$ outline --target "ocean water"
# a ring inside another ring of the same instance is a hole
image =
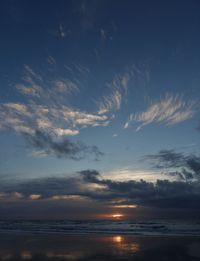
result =
[[[193,221],[184,221],[170,220],[166,221],[160,220],[146,221],[116,220],[117,221],[105,220],[40,220],[0,220],[0,232],[5,233],[21,233],[42,234],[46,233],[65,234],[69,234],[73,235],[80,234],[119,235],[128,235],[165,236],[200,236],[200,221],[195,220]]]
[[[39,261],[87,261],[127,260],[142,261],[200,261],[200,223],[197,221],[189,221],[191,222],[172,220],[168,221],[158,220],[148,221],[115,220],[117,221],[105,220],[58,220],[54,221],[44,220],[11,220],[0,220],[0,261],[22,261],[26,260]]]

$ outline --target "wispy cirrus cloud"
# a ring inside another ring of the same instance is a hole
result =
[[[90,69],[78,63],[74,63],[72,67],[64,66],[71,78],[47,78],[45,74],[36,72],[33,68],[27,65],[24,66],[24,72],[23,76],[18,84],[16,84],[16,89],[20,94],[24,95],[24,101],[17,102],[1,103],[0,106],[0,129],[9,129],[23,135],[32,136],[32,140],[36,139],[36,133],[40,132],[47,136],[51,136],[54,143],[58,142],[58,139],[63,139],[63,145],[65,148],[65,137],[74,136],[79,134],[83,128],[89,128],[99,126],[108,126],[115,117],[114,112],[119,111],[127,96],[129,86],[139,73],[136,67],[132,66],[123,73],[116,74],[111,82],[106,84],[110,92],[102,97],[101,101],[97,103],[97,108],[92,111],[85,111],[71,105],[70,102],[73,95],[81,94],[81,79],[87,78],[90,74]],[[48,153],[45,149],[38,148],[39,150],[32,153],[36,156],[53,154],[53,151],[45,148],[52,153]],[[54,155],[58,156],[57,152],[54,149]],[[57,61],[53,58],[52,62],[54,63]],[[70,153],[67,157],[70,158]]]
[[[43,89],[41,85],[44,84],[44,81],[41,75],[40,74],[35,72],[30,66],[26,65],[24,67],[24,74],[22,78],[22,82],[17,84],[16,85],[16,89],[21,93],[25,95],[29,95],[35,97],[41,97],[43,94]]]
[[[59,24],[59,30],[58,31],[61,38],[65,38],[67,35],[67,34],[62,24]]]
[[[21,83],[16,84],[16,88],[21,94],[26,95],[33,98],[38,98],[42,103],[47,102],[49,102],[57,100],[61,101],[63,93],[64,94],[73,94],[78,92],[79,90],[77,83],[67,78],[59,78],[55,80],[44,79],[44,77],[42,77],[40,73],[35,72],[30,66],[26,65],[24,67],[24,74],[21,80],[22,80]]]
[[[51,81],[45,81],[44,77],[37,73],[29,66],[25,65],[25,73],[22,79],[22,83],[16,85],[16,87],[19,92],[32,98],[31,103],[25,104],[22,106],[26,106],[28,111],[32,111],[32,118],[34,118],[34,123],[31,124],[36,128],[34,129],[48,128],[51,132],[60,136],[65,135],[76,135],[80,132],[80,128],[99,126],[107,126],[115,116],[109,114],[120,110],[122,103],[126,99],[129,85],[135,84],[135,80],[139,77],[146,78],[142,73],[143,71],[134,66],[131,67],[123,73],[116,74],[111,82],[106,84],[111,93],[102,97],[101,101],[97,103],[98,111],[90,113],[90,112],[81,111],[66,104],[70,95],[80,93],[79,85],[80,77],[84,78],[90,74],[90,69],[80,64],[74,63],[72,67],[64,65],[65,68],[75,81],[67,79],[58,79]],[[21,119],[17,119],[21,129],[23,124],[22,124]]]
[[[42,88],[41,90],[40,86],[36,85],[35,84],[30,87],[25,86],[27,85],[21,84],[17,84],[16,87],[18,91],[25,95],[35,96],[36,97],[40,97],[40,96],[42,93]]]
[[[122,95],[119,90],[114,90],[111,94],[107,96],[103,96],[103,100],[99,103],[99,108],[98,113],[99,115],[111,112],[112,111],[116,111],[120,109],[122,100]]]
[[[86,66],[82,64],[78,63],[73,63],[70,65],[66,65],[65,63],[64,67],[69,74],[79,82],[80,79],[84,79],[88,77],[89,76],[91,72],[89,68]]]
[[[50,55],[47,57],[47,62],[48,64],[54,66],[52,65],[56,65],[56,61],[54,57]]]
[[[49,30],[49,33],[54,36],[58,38],[63,40],[67,37],[72,34],[72,31],[63,24],[65,23],[60,23],[54,27],[54,29]]]
[[[53,89],[56,92],[61,93],[65,93],[70,94],[74,92],[78,92],[79,90],[79,89],[76,83],[75,83],[68,79],[62,79],[58,80],[55,80],[53,83],[52,91]]]
[[[127,94],[128,86],[130,82],[132,76],[131,75],[131,70],[129,73],[127,70],[127,72],[115,75],[112,81],[112,82],[106,84],[109,90],[110,90],[110,94],[106,95],[103,96],[100,102],[97,103],[98,109],[98,114],[103,114],[118,111],[121,107],[122,102],[126,95]]]
[[[138,86],[138,85],[143,87],[148,84],[150,77],[149,72],[145,67],[140,68],[135,65],[133,65],[127,68],[124,72],[116,74],[113,78],[112,81],[106,83],[107,91],[108,89],[108,94],[102,96],[101,101],[97,102],[98,112],[100,114],[108,113],[112,113],[116,112],[120,110],[122,105],[126,103],[128,103],[129,97],[128,96],[134,91],[136,86]]]
[[[32,80],[35,79],[40,81],[41,83],[43,80],[42,76],[38,73],[35,72],[29,65],[25,65],[24,68],[26,73],[25,76],[24,80],[25,78],[28,82],[28,79]]]
[[[76,82],[68,79],[57,79],[52,81],[46,80],[38,73],[35,72],[31,67],[26,65],[25,68],[25,73],[22,79],[23,83],[17,84],[16,89],[21,93],[29,96],[30,100],[25,103],[19,102],[18,103],[14,102],[0,104],[0,116],[3,120],[3,116],[7,116],[5,121],[2,120],[2,127],[14,128],[16,130],[24,127],[32,129],[47,129],[52,133],[59,135],[57,136],[70,135],[75,135],[79,133],[79,129],[82,128],[98,126],[102,125],[103,126],[107,125],[109,120],[106,115],[100,115],[84,111],[81,111],[77,108],[70,106],[68,99],[69,95],[79,92],[79,88]],[[76,65],[77,70],[79,70],[79,73],[84,74],[88,69],[80,65]]]
[[[100,30],[101,41],[104,42],[106,41],[107,37],[106,31],[102,28]]]
[[[81,129],[91,127],[108,125],[110,119],[105,115],[100,115],[96,113],[81,111],[77,108],[70,106],[68,99],[69,95],[79,92],[79,87],[76,83],[68,79],[57,79],[52,81],[46,80],[41,75],[37,73],[29,66],[25,66],[25,72],[22,78],[22,83],[16,85],[16,89],[22,94],[30,98],[25,100],[27,102],[18,102],[0,103],[0,129],[7,129],[12,130],[24,136],[35,149],[39,149],[39,152],[35,151],[33,155],[55,155],[58,157],[64,157],[72,159],[81,159],[87,154],[94,153],[95,158],[103,154],[94,146],[89,147],[79,142],[72,142],[65,137],[70,136],[78,135]],[[45,139],[50,142],[45,143],[41,143],[41,136]],[[84,70],[81,66],[81,73]],[[38,142],[38,137],[40,137],[40,142]]]
[[[139,130],[143,127],[152,123],[163,123],[167,125],[171,125],[176,124],[189,119],[193,117],[195,113],[196,109],[197,102],[195,101],[184,101],[182,97],[178,95],[175,96],[167,94],[164,98],[159,100],[160,101],[151,102],[150,104],[145,111],[131,114],[130,115],[124,126],[124,128],[128,128],[132,123],[139,123],[139,125],[136,130],[138,131]]]

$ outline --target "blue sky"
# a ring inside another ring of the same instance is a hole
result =
[[[199,1],[103,1],[30,1],[1,1],[0,22],[1,33],[0,58],[0,177],[7,182],[13,180],[22,182],[28,179],[45,179],[51,177],[62,177],[69,178],[84,170],[94,170],[101,174],[104,179],[118,180],[122,181],[143,179],[149,182],[154,182],[158,179],[167,179],[172,182],[183,182],[178,175],[171,175],[176,171],[191,167],[183,165],[159,168],[150,161],[163,160],[163,151],[175,157],[181,154],[186,162],[194,156],[199,165],[199,129],[200,66]],[[197,183],[196,170],[192,169],[193,179]],[[11,193],[10,189],[1,188],[2,193]]]

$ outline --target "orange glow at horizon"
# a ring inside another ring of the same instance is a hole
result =
[[[118,213],[110,215],[114,218],[121,218],[125,215]]]
[[[97,216],[96,217],[103,219],[110,219],[114,220],[121,219],[125,218],[126,215],[123,213],[115,212],[117,213],[113,212],[115,213],[100,214]]]

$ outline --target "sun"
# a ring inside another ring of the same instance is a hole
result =
[[[119,213],[115,213],[117,214],[112,214],[112,217],[116,219],[122,218],[124,215]]]
[[[123,218],[126,216],[124,214],[117,212],[118,213],[114,213],[104,214],[98,215],[99,218],[108,219],[114,220],[118,220]]]

